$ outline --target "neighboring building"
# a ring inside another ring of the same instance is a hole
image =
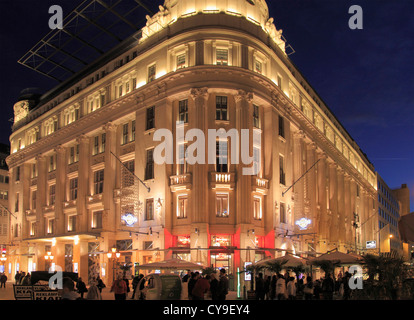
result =
[[[391,189],[377,172],[378,194],[378,209],[379,231],[379,238],[380,252],[386,252],[395,251],[402,255],[402,245],[399,232],[398,223],[400,219],[400,204],[392,189]]]
[[[138,42],[138,32],[95,64],[96,68],[79,74],[45,95],[36,103],[25,100],[16,103],[10,155],[8,159],[12,180],[8,202],[19,220],[13,220],[12,239],[16,246],[13,268],[19,265],[21,270],[43,270],[51,266],[50,259],[65,270],[78,271],[83,279],[99,274],[109,283],[113,276],[112,261],[106,254],[115,246],[122,252],[118,262],[144,263],[178,257],[218,268],[225,267],[232,276],[247,263],[282,254],[287,251],[306,256],[333,250],[366,252],[366,241],[378,240],[377,180],[374,168],[355,142],[290,60],[285,51],[285,42],[269,17],[267,4],[263,0],[243,1],[167,0],[159,13],[149,18]],[[213,143],[203,149],[214,161],[209,164],[191,164],[186,161],[194,147],[190,129],[199,129],[207,137],[208,129],[233,129],[242,139],[242,129],[249,129],[249,165],[235,162],[233,148],[241,143],[234,137],[213,137]],[[169,129],[175,136],[166,146],[174,146],[174,164],[159,164],[158,141],[153,141],[158,129]],[[256,175],[245,175],[243,168],[259,169]],[[127,181],[125,168],[135,173],[137,178]],[[353,228],[354,212],[358,218],[358,228]],[[176,139],[182,129],[187,139]],[[260,137],[253,141],[254,132]]]
[[[402,184],[401,188],[395,189],[393,189],[393,193],[400,203],[400,212],[401,216],[408,215],[410,212],[410,191],[406,184]]]
[[[406,260],[411,262],[412,264],[414,261],[414,213],[410,213],[410,214],[403,215],[399,221],[399,229],[401,237],[403,244],[403,256]]]
[[[6,253],[5,257],[7,257],[8,249],[10,243],[9,240],[9,231],[10,221],[11,217],[8,210],[9,205],[8,203],[9,181],[9,175],[8,168],[6,163],[6,159],[10,154],[10,150],[9,146],[0,143],[0,256],[5,252]],[[6,262],[2,262],[0,265],[0,273],[5,271],[8,276],[7,259]]]

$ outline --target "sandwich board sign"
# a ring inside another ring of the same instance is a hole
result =
[[[60,300],[61,298],[60,292],[57,290],[50,290],[47,286],[37,285],[31,286],[33,285],[13,285],[14,291],[14,296],[16,300]]]
[[[28,286],[22,285],[13,285],[14,292],[14,296],[16,300],[32,300],[32,298],[33,286],[29,285]]]

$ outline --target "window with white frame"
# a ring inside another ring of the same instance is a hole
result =
[[[148,73],[147,82],[149,83],[155,80],[156,78],[156,64],[153,64],[148,67]]]
[[[186,195],[179,195],[177,201],[177,218],[182,219],[187,218],[187,212],[188,196]]]
[[[186,53],[184,52],[176,55],[176,69],[178,70],[186,67],[187,66],[186,61],[187,60]]]
[[[79,105],[75,105],[77,106],[72,106],[68,108],[66,108],[63,112],[63,125],[65,126],[70,124],[76,121],[80,118],[80,110]]]
[[[228,217],[229,215],[229,194],[227,193],[217,193],[216,196],[216,216],[219,217]]]
[[[106,95],[105,89],[102,89],[98,91],[91,95],[86,99],[87,103],[87,112],[90,113],[91,113],[99,109],[105,105],[106,101],[105,97]]]
[[[225,66],[229,65],[229,49],[227,48],[222,48],[218,47],[217,49],[216,47],[216,64]]]
[[[261,220],[262,218],[262,211],[261,198],[257,196],[254,196],[253,199],[253,218],[256,220]]]
[[[94,194],[101,194],[103,193],[104,179],[104,170],[102,169],[94,172]]]
[[[44,136],[47,136],[57,131],[58,127],[58,120],[57,116],[53,116],[45,121],[43,124],[44,130]]]

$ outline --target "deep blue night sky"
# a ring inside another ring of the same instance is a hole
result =
[[[407,182],[411,193],[411,211],[414,211],[414,28],[414,0],[268,0],[270,16],[274,18],[278,29],[283,29],[284,36],[297,53],[289,56],[305,77],[367,155],[379,173],[391,188],[396,188]],[[46,91],[54,87],[58,83],[17,64],[17,60],[50,31],[48,24],[49,19],[48,8],[53,5],[61,5],[65,13],[69,13],[80,1],[60,0],[0,0],[0,74],[1,78],[0,95],[1,99],[0,142],[8,143],[11,123],[7,121],[14,116],[12,108],[22,89],[30,87],[39,87]],[[347,24],[351,16],[348,12],[350,5],[360,5],[364,13],[364,30],[351,30]],[[162,4],[163,0],[158,0],[153,3]]]

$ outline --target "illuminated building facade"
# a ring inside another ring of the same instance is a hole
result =
[[[286,42],[269,17],[268,8],[264,0],[249,1],[233,0],[166,0],[158,13],[149,18],[140,38],[135,36],[127,40],[94,70],[54,89],[53,93],[43,97],[40,103],[32,105],[29,100],[20,101],[14,106],[15,120],[11,137],[11,154],[8,160],[12,179],[9,202],[18,218],[14,225],[12,239],[18,246],[13,265],[20,264],[20,269],[44,270],[51,262],[43,257],[50,251],[54,262],[63,269],[77,271],[85,279],[99,273],[107,280],[112,279],[112,261],[104,254],[116,246],[121,253],[120,261],[140,264],[178,256],[207,266],[224,267],[233,275],[247,263],[290,252],[311,255],[336,248],[345,252],[365,249],[365,242],[378,239],[377,183],[374,168],[355,142],[291,62],[286,52]],[[154,152],[159,142],[153,139],[158,129],[168,129],[176,136],[178,120],[186,135],[192,129],[199,129],[207,136],[208,129],[242,130],[249,129],[249,150],[253,165],[260,169],[258,175],[243,175],[243,169],[250,166],[232,160],[232,146],[241,142],[231,138],[217,140],[216,162],[212,164],[188,164],[185,159],[194,141],[173,142],[175,163],[157,165]],[[122,171],[125,167],[135,174],[133,182],[123,183]],[[125,203],[128,187],[138,195]],[[260,143],[253,143],[253,132],[260,133]],[[359,218],[359,227],[353,228],[354,212]]]

